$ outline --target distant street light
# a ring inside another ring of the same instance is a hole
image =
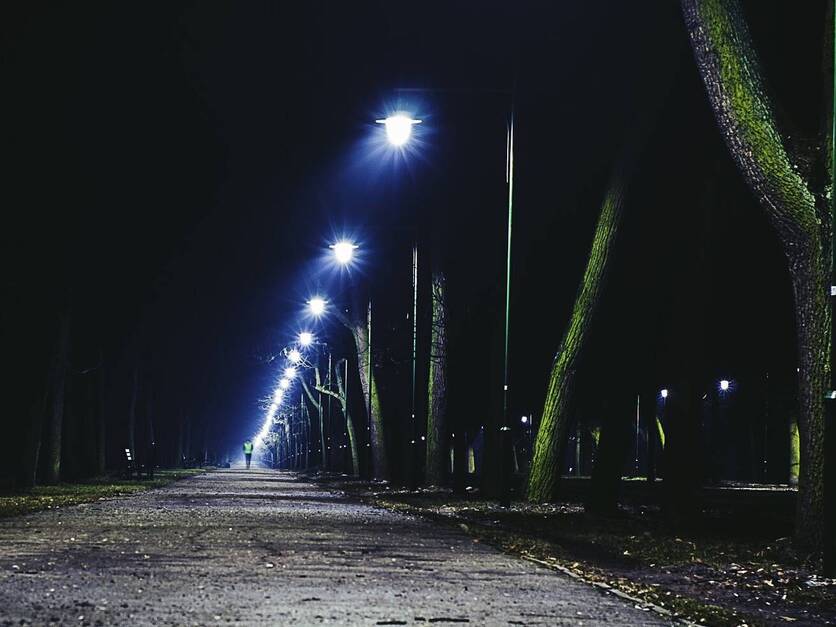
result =
[[[665,399],[668,397],[668,389],[662,389],[661,392],[661,396],[664,400]]]
[[[287,355],[289,361],[293,364],[297,364],[301,362],[302,356],[299,350],[294,348],[289,351]]]
[[[723,392],[728,390],[730,386],[730,382],[727,380],[721,380],[720,383],[720,388]]]
[[[303,347],[307,347],[313,343],[313,333],[304,331],[299,333],[299,342]]]
[[[289,388],[291,383],[289,379],[285,377],[284,377],[279,381],[279,385],[281,389],[285,390]]]
[[[389,143],[397,147],[403,146],[409,139],[412,133],[412,129],[413,125],[422,123],[422,120],[416,120],[403,113],[399,113],[383,119],[376,120],[376,123],[384,125]]]
[[[282,402],[283,394],[283,390],[280,388],[274,391],[274,404],[277,406]]]
[[[342,265],[348,265],[353,260],[354,250],[359,247],[350,241],[342,240],[330,246],[334,253],[336,260]]]
[[[296,376],[297,372],[296,368],[292,366],[290,366],[284,369],[284,378],[288,379],[292,379]]]
[[[521,423],[525,425],[526,424],[528,423],[528,417],[526,416],[522,416],[521,419]]]
[[[325,310],[326,306],[326,301],[321,297],[316,296],[310,299],[308,303],[310,313],[311,313],[315,316],[319,316],[323,314]]]

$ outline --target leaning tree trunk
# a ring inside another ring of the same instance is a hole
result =
[[[70,325],[69,314],[65,313],[61,315],[58,341],[52,370],[51,399],[51,408],[47,428],[47,447],[48,454],[45,478],[46,483],[52,484],[60,482],[61,473],[63,429],[65,402],[65,391],[69,361]]]
[[[771,104],[767,96],[757,56],[738,0],[682,0],[683,13],[698,69],[702,77],[722,135],[745,180],[757,198],[777,234],[787,258],[794,294],[798,357],[800,456],[799,496],[797,501],[796,540],[802,548],[821,548],[823,528],[823,443],[824,397],[829,375],[830,312],[827,300],[829,291],[830,219],[826,190],[812,191],[805,160],[790,154],[776,123]]]
[[[553,362],[541,423],[537,435],[534,454],[529,475],[528,499],[535,502],[546,502],[555,500],[559,483],[561,464],[567,439],[569,416],[573,395],[576,364],[585,344],[601,294],[619,225],[623,206],[623,183],[621,173],[617,171],[611,181],[603,202],[586,268],[577,294],[569,324]]]
[[[444,479],[444,470],[448,460],[448,452],[445,445],[447,398],[447,290],[445,273],[435,268],[431,277],[432,305],[431,340],[429,361],[426,457],[426,484],[431,485],[440,485]]]

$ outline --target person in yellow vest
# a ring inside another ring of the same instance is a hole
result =
[[[249,440],[246,440],[243,445],[243,450],[246,464],[246,468],[249,469],[250,467],[253,449],[254,447],[253,443]]]

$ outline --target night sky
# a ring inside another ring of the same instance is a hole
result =
[[[392,364],[405,355],[412,228],[443,241],[454,292],[453,347],[461,387],[451,405],[468,423],[479,424],[492,403],[484,388],[495,379],[503,287],[505,124],[513,92],[517,134],[511,364],[513,414],[541,411],[548,369],[568,317],[610,169],[625,139],[637,125],[649,129],[630,185],[616,261],[586,363],[591,365],[583,387],[588,393],[620,377],[663,385],[677,349],[669,341],[674,300],[684,291],[698,290],[706,311],[702,324],[711,375],[734,379],[795,370],[790,281],[776,240],[735,169],[716,128],[675,2],[318,2],[6,3],[1,10],[3,86],[3,241],[4,341],[14,375],[3,384],[32,387],[56,330],[52,314],[68,303],[75,322],[72,367],[80,370],[104,358],[109,372],[108,411],[119,419],[127,404],[129,372],[138,358],[145,365],[162,422],[186,410],[207,426],[216,443],[237,442],[257,429],[275,372],[268,359],[300,329],[300,311],[314,290],[344,295],[353,281],[366,282],[379,300],[380,337],[392,339]],[[779,3],[749,1],[747,15],[785,126],[813,133],[819,124],[821,46],[825,2]],[[383,151],[376,120],[397,107],[422,118],[417,149],[400,156]],[[362,242],[361,268],[350,278],[328,270],[322,260],[328,244],[346,233]],[[701,249],[707,260],[701,276],[683,278],[683,269]],[[417,87],[441,90],[418,93],[397,91]]]

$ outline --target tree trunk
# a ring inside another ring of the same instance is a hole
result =
[[[106,438],[107,434],[106,401],[106,374],[103,353],[101,356],[101,365],[98,370],[97,393],[98,408],[96,426],[96,460],[95,471],[97,476],[103,476],[106,472],[107,455],[106,450],[107,442]]]
[[[59,482],[61,477],[61,462],[63,427],[65,403],[65,392],[68,368],[70,336],[70,321],[69,314],[65,312],[60,316],[58,343],[52,369],[51,409],[47,429],[48,456],[45,477],[45,483],[54,484]]]
[[[616,512],[626,454],[629,449],[631,420],[635,410],[635,399],[630,393],[623,390],[614,390],[616,394],[604,408],[603,422],[599,444],[592,473],[591,488],[586,505],[588,511],[604,514],[610,514]]]
[[[534,502],[547,502],[556,499],[560,476],[560,470],[566,443],[574,388],[575,368],[584,346],[599,302],[620,222],[624,200],[622,174],[617,170],[614,174],[603,202],[586,268],[577,294],[569,324],[553,362],[541,423],[538,431],[528,484],[528,499]]]
[[[351,328],[358,354],[358,365],[360,381],[366,407],[370,430],[369,439],[372,451],[372,476],[376,479],[389,479],[389,466],[381,408],[374,365],[369,362],[372,357],[369,345],[368,325],[361,323],[354,323]]]
[[[447,387],[447,327],[448,321],[446,276],[440,269],[434,268],[431,280],[432,318],[431,323],[431,338],[429,362],[426,455],[426,484],[431,485],[441,485],[445,477],[445,469],[449,461],[449,452],[446,435]]]
[[[46,409],[49,389],[49,383],[43,386],[42,392],[32,405],[29,412],[29,427],[27,433],[27,451],[23,459],[23,467],[21,471],[20,487],[28,489],[35,486],[37,477],[44,426],[44,417]]]
[[[303,424],[303,441],[304,463],[305,470],[310,467],[310,462],[309,455],[312,443],[311,442],[311,424],[310,415],[307,407],[304,402],[304,398],[300,397],[301,409],[301,413],[304,421]]]
[[[335,371],[339,393],[339,398],[345,419],[349,442],[349,446],[351,454],[352,470],[355,477],[360,475],[360,465],[358,442],[353,422],[350,415],[347,403],[346,386],[348,381],[344,381],[340,369],[340,365],[338,361]]]
[[[789,427],[789,470],[788,481],[790,485],[797,486],[799,479],[800,442],[798,423],[797,419],[791,417]]]
[[[145,412],[146,424],[146,471],[153,479],[154,469],[157,463],[156,454],[156,441],[153,417],[153,389],[149,384],[146,396]]]
[[[136,459],[137,453],[135,443],[136,421],[136,411],[139,389],[139,368],[136,364],[133,371],[130,402],[128,410],[127,436],[128,440],[127,448],[129,448],[134,459]]]
[[[682,0],[683,15],[690,37],[697,67],[701,75],[721,133],[746,182],[757,198],[781,241],[787,259],[794,292],[799,371],[800,472],[796,522],[796,540],[801,548],[816,550],[821,547],[823,528],[823,449],[824,395],[829,378],[830,309],[828,305],[830,240],[830,202],[822,189],[815,194],[806,178],[804,161],[789,153],[775,122],[772,106],[766,94],[758,59],[738,0]]]

